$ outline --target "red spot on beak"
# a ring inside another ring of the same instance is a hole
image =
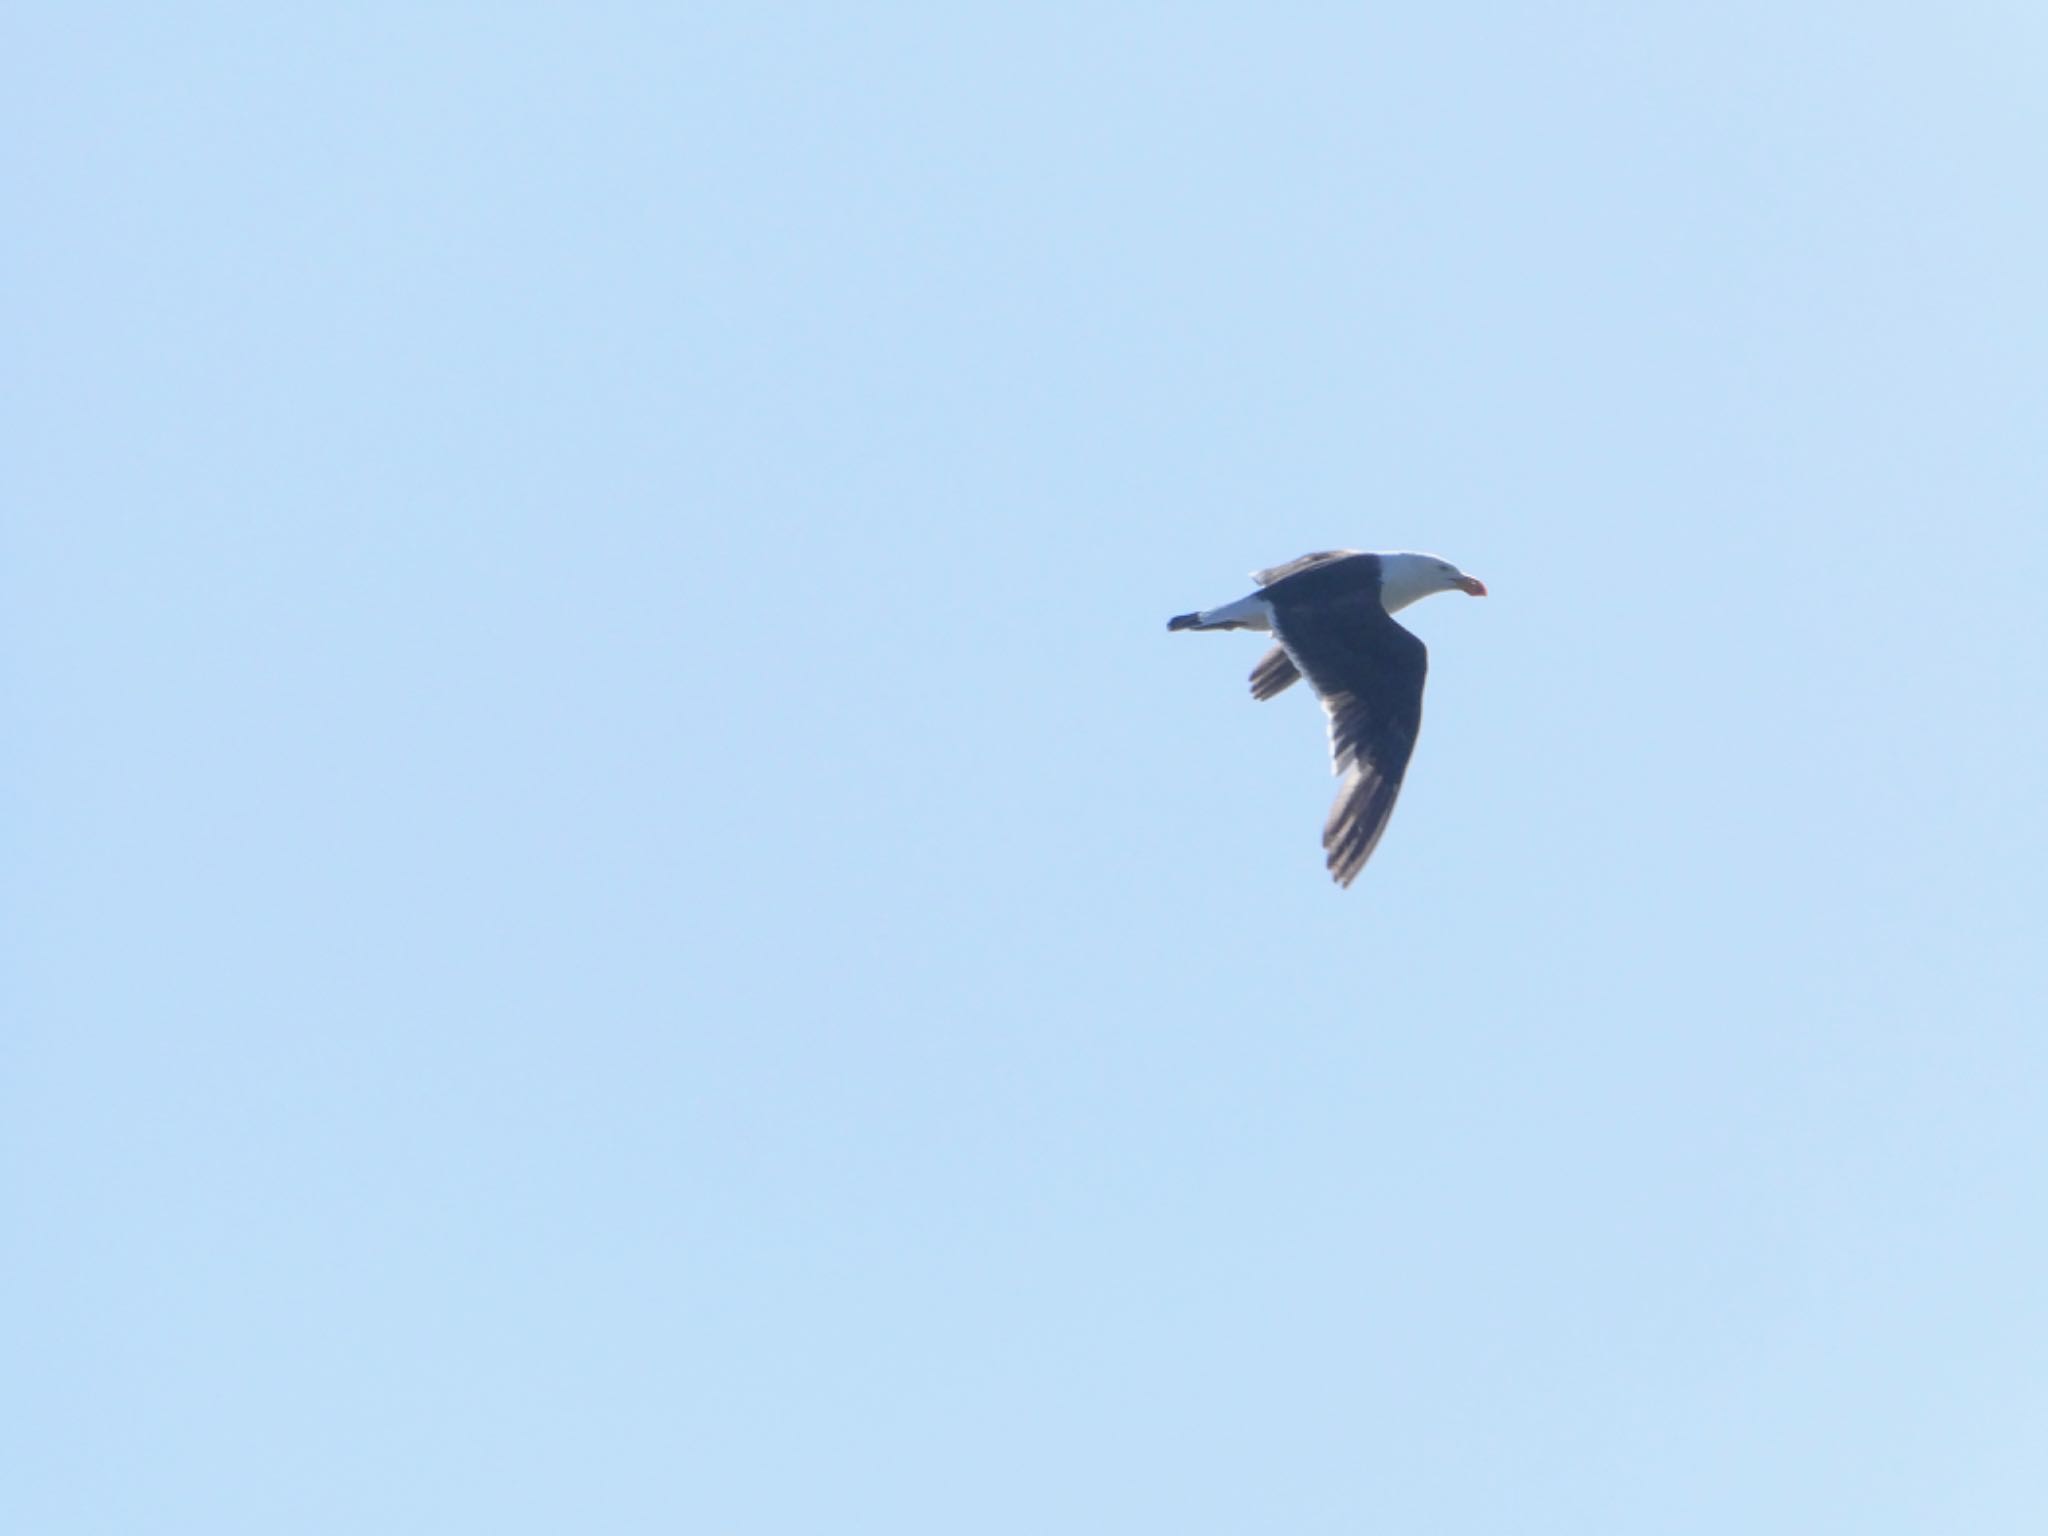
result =
[[[1469,595],[1476,597],[1483,597],[1487,595],[1487,589],[1484,583],[1475,578],[1468,576],[1460,576],[1455,584],[1459,589]]]

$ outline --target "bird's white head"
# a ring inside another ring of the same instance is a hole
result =
[[[1381,554],[1381,595],[1384,608],[1390,613],[1435,593],[1456,589],[1472,596],[1485,596],[1487,589],[1481,581],[1464,573],[1452,563],[1432,555],[1417,553]]]

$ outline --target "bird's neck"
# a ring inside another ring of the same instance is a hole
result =
[[[1380,596],[1384,608],[1390,615],[1441,589],[1433,566],[1412,556],[1388,555],[1381,557],[1381,573]]]

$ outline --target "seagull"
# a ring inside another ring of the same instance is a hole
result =
[[[1371,553],[1345,550],[1312,553],[1252,575],[1260,590],[1233,603],[1170,618],[1168,631],[1244,629],[1274,633],[1279,642],[1252,670],[1249,687],[1255,700],[1271,699],[1305,675],[1328,716],[1334,770],[1343,781],[1322,833],[1328,868],[1338,885],[1348,887],[1364,867],[1386,828],[1417,738],[1428,655],[1422,640],[1392,620],[1393,613],[1427,596],[1452,589],[1483,598],[1486,586],[1439,557],[1416,553]]]

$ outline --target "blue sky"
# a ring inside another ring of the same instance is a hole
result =
[[[8,1528],[39,1532],[237,1532],[2010,1532],[2048,1520],[2048,1003],[2041,426],[2048,401],[2048,23],[2029,5],[1548,7],[90,6],[16,8],[5,24],[8,381],[4,450],[6,1209]],[[1331,788],[1313,701],[1244,697],[1255,640],[1165,634],[1166,615],[1240,595],[1249,569],[1328,545],[1437,550],[1492,586],[1407,615],[1433,651],[1426,728],[1400,813],[1356,888],[1329,886],[1316,842]]]

